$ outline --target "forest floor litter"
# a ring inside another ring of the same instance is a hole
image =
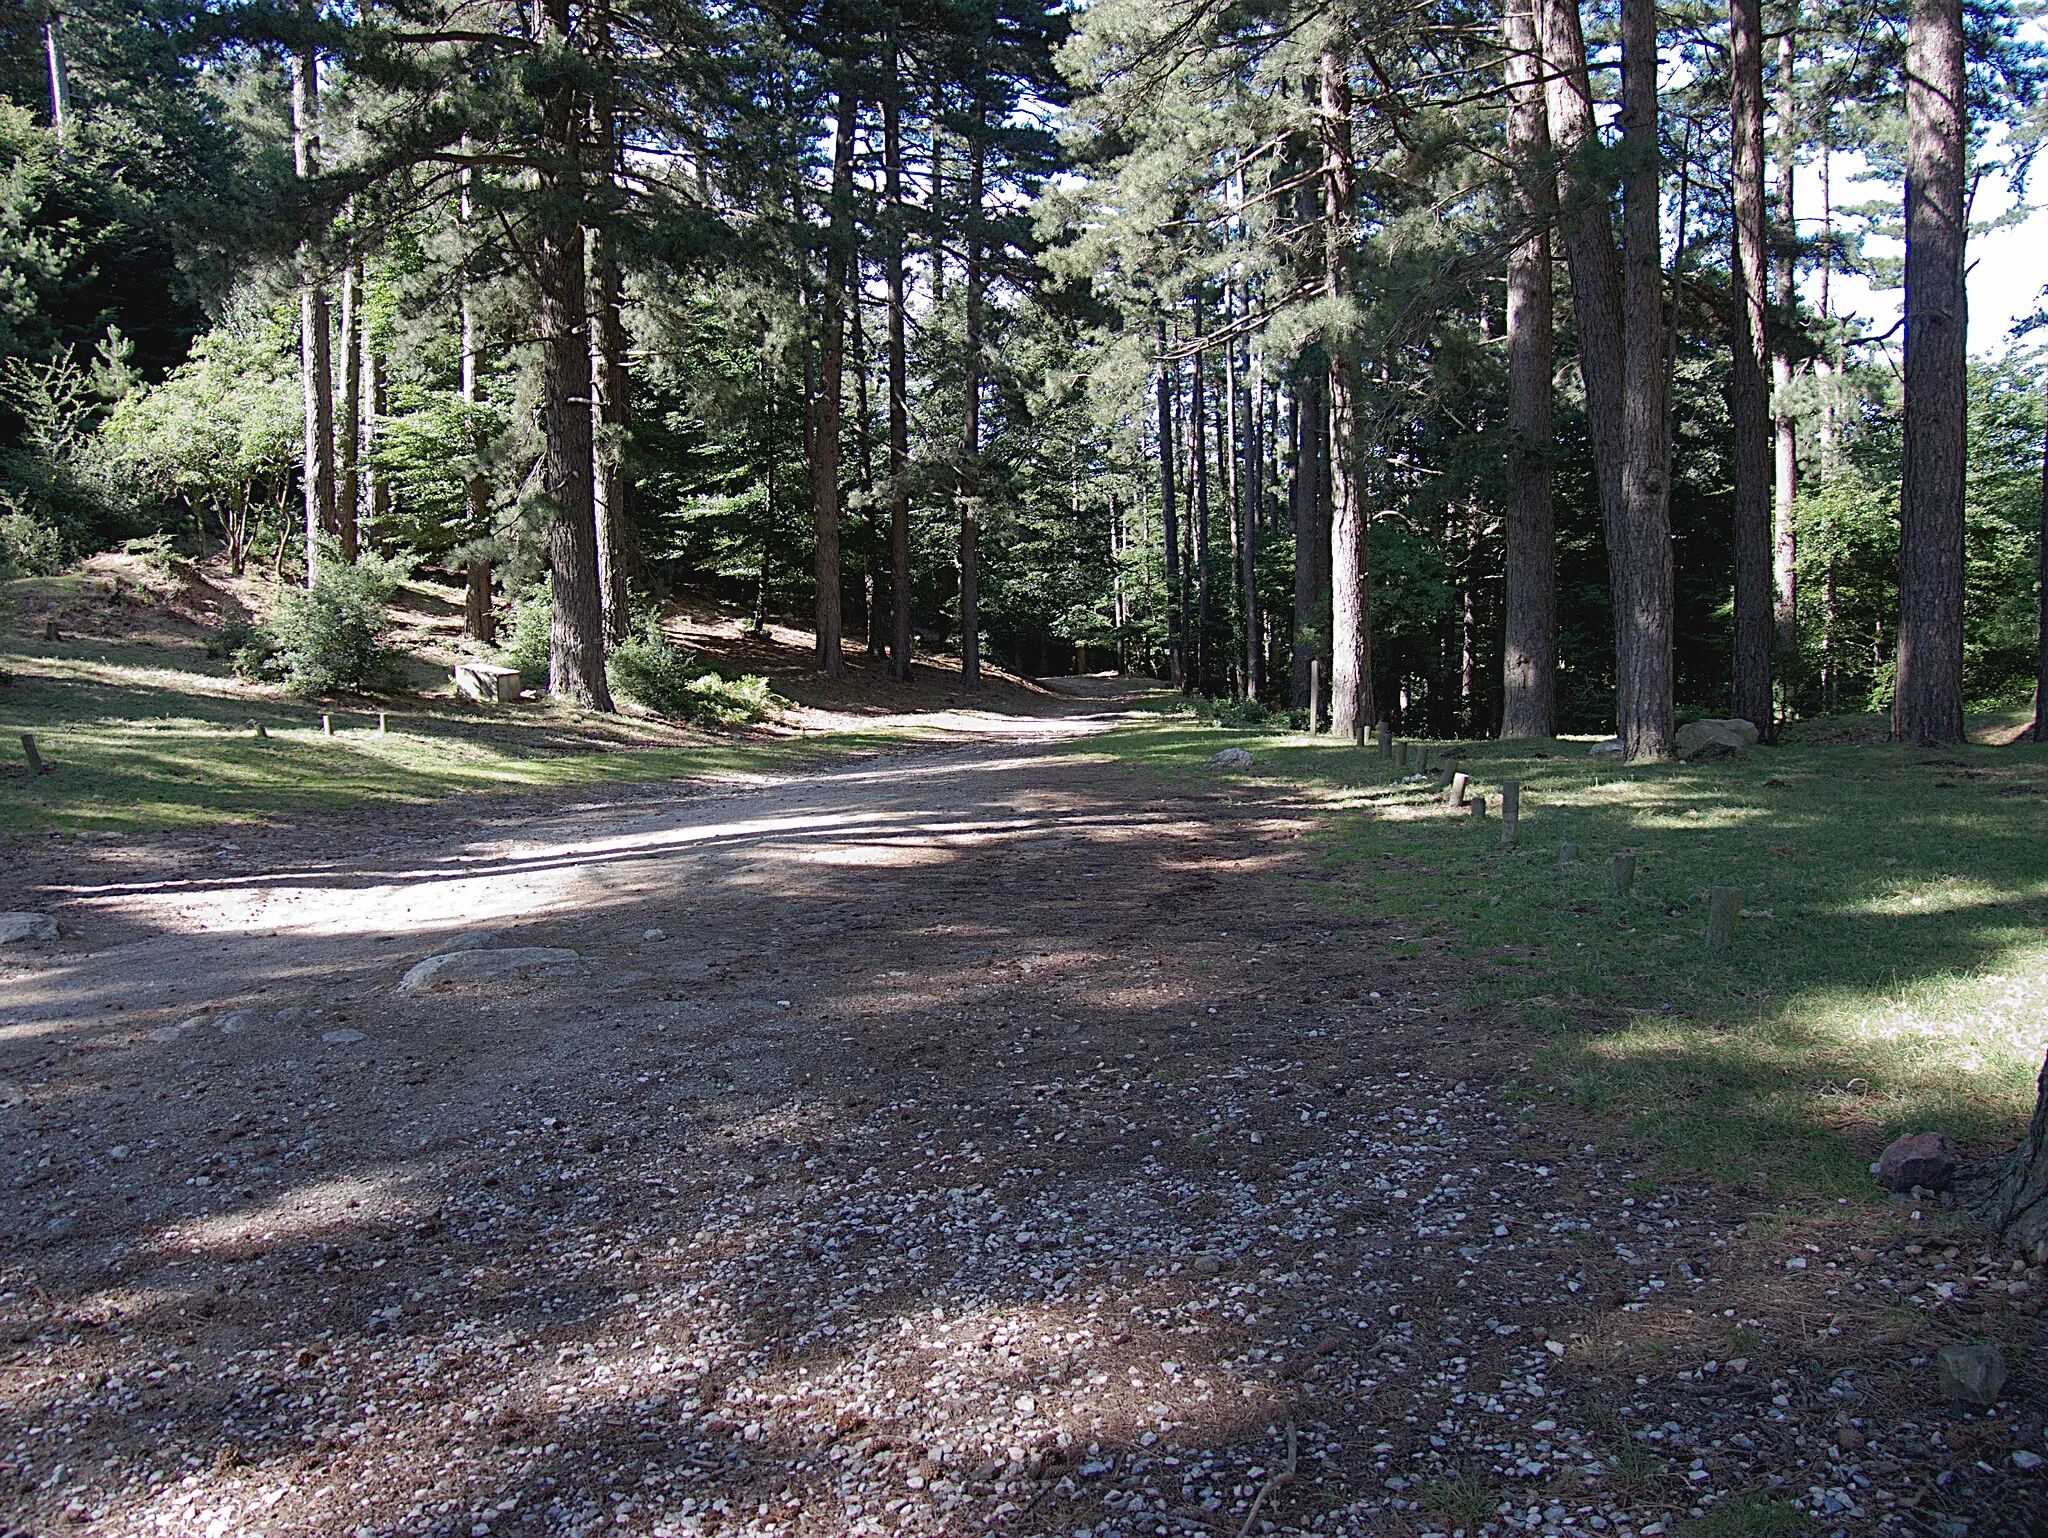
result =
[[[1164,783],[1090,749],[1108,713],[1046,718],[1033,733],[721,788],[650,784],[319,817],[216,837],[12,842],[7,906],[53,914],[61,934],[0,952],[0,1155],[10,1240],[0,1270],[0,1509],[16,1534],[1070,1534],[1512,1534],[2034,1534],[2045,1510],[2043,1275],[1991,1256],[1943,1209],[1764,1196],[1743,1181],[1660,1177],[1648,1148],[1547,1093],[1513,1014],[1465,1004],[1460,962],[1391,919],[1345,918],[1319,903],[1306,839],[1322,809],[1283,786]],[[1993,1408],[1942,1397],[1941,1350],[1991,1342],[2010,1371]],[[518,950],[546,960],[415,970],[428,958]]]

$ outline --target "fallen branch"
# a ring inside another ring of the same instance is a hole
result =
[[[1246,1538],[1253,1528],[1264,1504],[1270,1495],[1279,1488],[1294,1481],[1297,1465],[1297,1434],[1294,1422],[1290,1419],[1286,1424],[1287,1452],[1286,1466],[1267,1480],[1258,1493],[1236,1538]]]

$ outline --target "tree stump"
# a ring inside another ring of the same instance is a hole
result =
[[[2025,1140],[2007,1157],[1966,1168],[1960,1176],[1972,1210],[1993,1229],[2001,1246],[2012,1248],[2037,1265],[2048,1265],[2048,1058],[2044,1061],[2037,1083],[2037,1098]]]
[[[39,776],[51,772],[52,766],[41,756],[34,735],[28,732],[22,732],[19,737],[32,774]]]
[[[1455,808],[1464,806],[1466,801],[1469,776],[1460,770],[1452,774],[1445,796],[1447,805]]]

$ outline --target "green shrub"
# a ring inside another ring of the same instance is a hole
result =
[[[660,715],[698,723],[743,724],[758,720],[774,698],[765,679],[756,675],[729,677],[671,643],[661,631],[657,621],[651,615],[642,620],[628,639],[612,649],[606,666],[613,691]]]
[[[392,659],[382,643],[391,626],[387,603],[406,572],[407,563],[365,555],[353,566],[331,556],[319,563],[315,586],[309,591],[287,593],[279,602],[268,622],[234,655],[236,670],[247,675],[275,678],[295,694],[313,695],[392,681]]]
[[[1243,729],[1262,727],[1271,721],[1272,713],[1260,700],[1225,697],[1196,696],[1192,703],[1192,709],[1197,718],[1226,728]]]
[[[66,555],[61,536],[55,528],[40,522],[24,511],[10,511],[0,514],[0,580],[29,576],[57,575],[65,563]]]
[[[510,618],[503,631],[499,654],[502,663],[519,671],[526,686],[545,689],[549,683],[551,635],[551,594],[546,580],[524,590],[515,598]]]

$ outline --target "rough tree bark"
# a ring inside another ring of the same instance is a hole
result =
[[[1617,633],[1617,734],[1630,761],[1669,758],[1673,735],[1673,561],[1669,522],[1669,450],[1663,379],[1664,346],[1656,0],[1622,0],[1623,328],[1624,461],[1621,483],[1626,514],[1619,542],[1609,548]]]
[[[1158,321],[1157,430],[1161,477],[1162,529],[1169,681],[1175,689],[1185,689],[1188,682],[1181,622],[1178,508],[1176,498],[1174,397],[1176,393],[1174,365],[1168,354],[1168,328],[1163,318]]]
[[[343,385],[339,440],[340,475],[336,498],[336,513],[341,559],[352,564],[359,554],[359,511],[361,500],[362,339],[367,319],[362,310],[364,274],[360,259],[351,262],[344,272],[341,321],[342,355],[340,370]]]
[[[470,274],[470,226],[474,220],[473,171],[464,167],[459,176],[459,217],[464,245],[458,292],[460,335],[460,395],[465,408],[473,412],[480,400],[480,348]],[[495,639],[495,616],[492,605],[493,562],[475,556],[466,563],[465,634],[488,645]],[[472,538],[481,538],[488,525],[490,512],[488,479],[473,462],[464,482],[466,515]],[[473,455],[481,451],[473,424],[467,425]]]
[[[1204,376],[1205,356],[1198,350],[1191,359],[1190,434],[1194,526],[1195,594],[1194,675],[1196,691],[1207,694],[1212,688],[1213,660],[1210,629],[1209,486],[1207,439],[1207,407]],[[1198,336],[1203,333],[1205,318],[1198,304],[1194,316],[1194,330]]]
[[[1791,659],[1797,653],[1796,502],[1798,479],[1796,422],[1788,403],[1792,372],[1789,348],[1782,344],[1771,351],[1775,434],[1774,540],[1775,640],[1780,658]],[[1776,304],[1781,317],[1791,317],[1796,299],[1797,231],[1795,208],[1795,178],[1797,158],[1796,49],[1792,30],[1798,23],[1797,3],[1788,8],[1787,29],[1779,41],[1777,196],[1780,253],[1777,264]]]
[[[1550,228],[1555,218],[1555,195],[1544,90],[1532,0],[1511,0],[1504,15],[1505,73],[1511,100],[1508,141],[1518,215],[1528,232],[1509,255],[1507,292],[1508,408],[1510,497],[1506,527],[1506,547],[1502,738],[1552,738],[1556,729],[1557,634],[1554,513],[1550,461],[1553,421],[1554,320]]]
[[[2037,551],[2037,685],[2032,738],[2036,743],[2048,741],[2048,429],[2044,429],[2040,507],[2040,524]]]
[[[968,153],[966,228],[963,443],[966,483],[963,489],[959,546],[962,684],[968,691],[980,689],[980,670],[978,596],[978,520],[980,485],[981,314],[984,284],[982,226],[987,151],[983,124],[978,122]]]
[[[541,196],[536,221],[535,259],[542,358],[543,487],[553,509],[545,540],[551,580],[550,692],[599,711],[613,709],[605,671],[604,623],[598,572],[593,503],[590,350],[583,227],[578,212],[583,197],[582,114],[573,85],[563,76],[542,95],[540,103],[544,151],[539,176]],[[570,0],[545,0],[542,17],[549,44],[567,46],[571,22]]]
[[[300,278],[301,383],[304,414],[302,454],[305,542],[305,579],[308,589],[315,584],[320,540],[335,527],[335,497],[330,305],[327,291],[307,269]],[[317,176],[320,166],[318,62],[310,49],[293,55],[293,138],[296,175],[303,181]]]
[[[1370,637],[1369,554],[1357,444],[1358,366],[1352,337],[1338,334],[1323,337],[1330,364],[1328,373],[1332,626],[1332,732],[1361,743],[1372,720]],[[1352,104],[1347,41],[1337,20],[1320,58],[1322,179],[1325,250],[1325,291],[1334,308],[1349,301],[1355,256],[1355,172],[1352,147]]]
[[[1260,515],[1264,497],[1263,473],[1264,467],[1261,425],[1265,402],[1263,374],[1256,359],[1252,364],[1251,408],[1246,418],[1243,521],[1240,549],[1246,636],[1244,695],[1249,700],[1258,700],[1263,692],[1264,650],[1263,627],[1258,590],[1257,555]]]
[[[1772,358],[1768,335],[1768,255],[1766,235],[1761,0],[1730,0],[1732,233],[1730,306],[1732,462],[1734,489],[1734,584],[1733,715],[1753,723],[1767,739],[1774,721],[1771,669],[1773,634],[1772,518],[1772,431],[1768,385]]]
[[[1964,1178],[1973,1210],[1995,1231],[2001,1245],[2019,1251],[2038,1265],[2048,1265],[2048,1058],[2037,1080],[2037,1099],[2026,1137],[2007,1158],[1965,1172]]]
[[[1964,730],[1962,700],[1965,438],[1966,296],[1964,283],[1965,77],[1961,0],[1913,0],[1907,38],[1906,240],[1902,503],[1898,635],[1893,733],[1898,740],[1924,745],[1962,741]]]
[[[884,100],[885,197],[887,205],[887,322],[890,500],[891,628],[891,674],[899,683],[911,679],[913,644],[910,593],[910,518],[906,319],[903,265],[905,253],[900,114],[901,79],[898,53],[892,44],[888,62],[888,85]]]
[[[599,229],[590,230],[592,319],[593,517],[606,639],[613,644],[625,640],[631,625],[631,541],[629,515],[630,482],[625,468],[625,444],[630,422],[630,384],[626,360],[628,341],[622,314],[622,273],[610,240]]]
[[[851,85],[840,85],[827,232],[826,268],[822,290],[819,386],[813,409],[813,436],[810,471],[814,534],[816,667],[825,677],[844,677],[839,510],[840,437],[845,351],[845,303],[851,230],[852,143],[858,104]]]

